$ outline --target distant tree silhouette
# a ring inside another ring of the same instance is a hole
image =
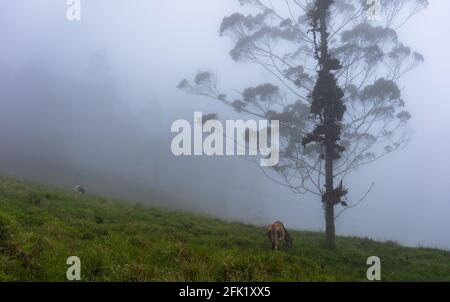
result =
[[[424,60],[423,56],[401,43],[397,33],[398,29],[429,3],[425,0],[287,0],[283,1],[257,0],[239,0],[241,5],[252,10],[250,15],[236,13],[224,18],[220,27],[220,35],[230,37],[234,44],[230,54],[234,61],[255,63],[263,67],[270,76],[271,82],[248,88],[231,96],[219,91],[215,74],[208,72],[199,72],[193,81],[183,80],[178,87],[191,93],[216,99],[239,112],[281,122],[280,163],[270,171],[263,171],[267,177],[299,194],[310,193],[319,196],[325,210],[326,238],[330,246],[335,246],[335,217],[335,207],[341,205],[343,211],[356,205],[347,198],[348,190],[342,185],[351,171],[377,160],[403,147],[408,139],[407,123],[411,116],[406,109],[398,84],[402,76]]]

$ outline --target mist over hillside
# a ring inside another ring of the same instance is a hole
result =
[[[228,89],[239,88],[264,81],[266,74],[261,69],[234,62],[229,56],[230,42],[219,37],[218,30],[222,18],[240,9],[237,1],[217,0],[127,1],[105,0],[83,2],[83,16],[81,22],[66,22],[66,1],[2,1],[0,11],[0,174],[7,174],[71,190],[77,184],[83,184],[90,194],[97,194],[221,217],[227,219],[263,224],[279,219],[292,228],[307,230],[324,230],[322,204],[315,195],[298,195],[266,178],[258,166],[239,157],[173,157],[170,148],[172,122],[177,119],[193,120],[193,111],[208,113],[219,112],[222,118],[241,118],[234,113],[209,100],[186,94],[176,89],[180,80],[202,69],[213,70],[223,76],[222,86]],[[357,171],[348,181],[352,189],[352,199],[357,201],[374,181],[376,185],[362,204],[336,220],[338,234],[365,236],[386,240],[395,240],[408,245],[421,245],[450,248],[450,237],[442,235],[450,226],[450,190],[447,171],[450,167],[449,113],[448,96],[450,60],[448,31],[450,20],[446,15],[450,8],[446,1],[436,1],[400,30],[406,41],[424,54],[426,62],[402,81],[405,90],[404,95],[413,118],[411,124],[413,134],[407,147],[362,170]],[[426,32],[422,27],[434,29]]]

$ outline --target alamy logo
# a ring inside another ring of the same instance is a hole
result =
[[[67,20],[72,21],[80,21],[81,19],[81,0],[67,0],[67,5],[69,6],[67,10],[66,15]]]
[[[368,258],[366,264],[370,266],[368,270],[367,271],[367,279],[370,281],[381,281],[381,260],[379,257],[375,256],[372,256]]]
[[[249,120],[245,122],[241,120],[227,120],[225,126],[219,121],[215,119],[204,120],[202,112],[194,112],[194,124],[192,127],[189,121],[183,120],[174,121],[171,127],[172,133],[179,133],[172,139],[171,148],[172,153],[176,156],[188,156],[192,155],[199,156],[203,155],[210,156],[243,156],[247,155],[252,156],[261,156],[260,163],[261,166],[276,166],[279,161],[279,121],[275,120],[271,121],[263,120]],[[270,139],[270,147],[268,143]]]
[[[81,279],[81,261],[79,257],[76,256],[72,256],[67,259],[66,264],[69,265],[69,266],[66,273],[67,280],[72,281],[80,281]]]

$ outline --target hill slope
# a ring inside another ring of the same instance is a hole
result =
[[[332,252],[323,246],[323,234],[310,232],[291,232],[295,240],[293,249],[272,252],[264,230],[260,227],[235,223],[228,223],[218,220],[180,213],[152,209],[136,204],[121,203],[99,198],[81,196],[0,176],[0,281],[65,281],[67,268],[66,261],[69,256],[77,256],[81,259],[82,281],[289,281],[365,281],[367,267],[365,263],[368,256],[376,255],[382,259],[382,276],[384,281],[450,281],[450,252],[421,248],[406,248],[393,243],[381,243],[366,239],[341,237],[337,239],[338,250]]]

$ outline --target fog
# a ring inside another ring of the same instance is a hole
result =
[[[323,208],[318,198],[310,195],[297,195],[267,179],[257,166],[239,157],[174,157],[170,149],[172,122],[177,119],[193,120],[193,112],[219,112],[222,117],[243,118],[216,102],[184,93],[176,88],[181,79],[191,76],[200,70],[212,70],[219,75],[221,87],[240,89],[266,81],[267,73],[253,65],[236,63],[229,57],[230,41],[219,37],[218,30],[223,17],[241,9],[237,1],[221,0],[138,0],[130,1],[108,0],[82,1],[82,20],[77,22],[66,21],[67,1],[43,0],[0,0],[0,174],[11,175],[70,190],[77,184],[83,184],[90,193],[158,206],[186,210],[232,220],[258,224],[281,220],[290,228],[306,230],[324,230]],[[403,244],[450,248],[450,182],[450,107],[448,98],[450,61],[450,17],[450,2],[442,0],[432,0],[430,6],[399,30],[403,41],[425,56],[425,62],[402,79],[403,94],[413,118],[411,122],[412,138],[406,148],[357,171],[347,181],[355,200],[362,196],[373,181],[376,185],[362,204],[337,219],[337,234],[365,236],[381,240],[396,240]]]

